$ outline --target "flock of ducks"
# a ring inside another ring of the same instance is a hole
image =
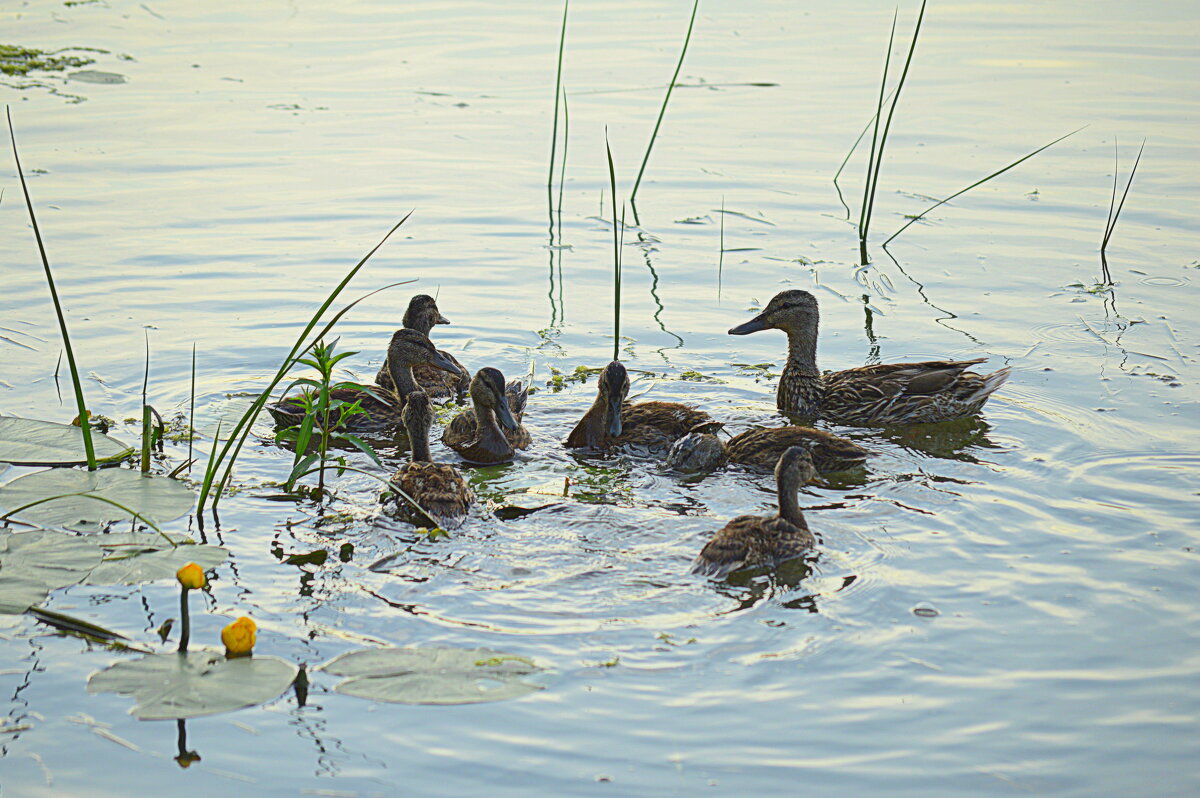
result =
[[[818,474],[839,471],[861,464],[869,453],[853,442],[810,426],[791,425],[752,430],[723,441],[715,434],[723,425],[705,412],[681,403],[654,401],[632,403],[627,400],[630,383],[625,366],[614,360],[599,375],[596,399],[563,442],[567,448],[605,451],[624,448],[665,453],[668,467],[682,473],[707,473],[729,462],[760,470],[774,470],[779,510],[773,517],[741,516],[730,521],[700,550],[691,571],[719,579],[736,570],[776,566],[807,551],[816,543],[798,504],[797,491]],[[522,423],[529,389],[517,380],[506,382],[500,371],[486,366],[471,377],[454,356],[435,348],[428,337],[435,325],[450,323],[429,295],[413,296],[371,390],[346,389],[345,400],[359,399],[368,413],[347,418],[346,425],[361,432],[404,426],[411,444],[411,460],[391,476],[391,483],[412,501],[397,501],[396,514],[421,525],[431,518],[445,527],[461,520],[476,499],[455,465],[434,463],[429,444],[434,400],[471,398],[472,408],[455,416],[443,430],[441,441],[470,464],[495,464],[512,460],[516,450],[529,448],[532,439]],[[1011,374],[1007,367],[985,376],[966,369],[986,359],[872,365],[823,374],[815,364],[819,314],[816,298],[802,289],[779,292],[756,317],[729,330],[735,336],[776,328],[788,336],[788,356],[776,393],[777,408],[791,419],[856,426],[891,426],[949,420],[976,413]],[[296,424],[304,417],[303,403],[292,397],[268,407],[278,424]]]

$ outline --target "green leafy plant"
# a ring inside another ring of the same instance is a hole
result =
[[[383,464],[371,446],[346,430],[349,418],[368,413],[361,405],[361,394],[351,401],[335,397],[334,392],[349,389],[375,395],[355,382],[333,382],[334,367],[342,360],[358,353],[350,351],[335,354],[337,339],[329,343],[320,340],[313,346],[310,357],[300,358],[297,362],[315,369],[319,378],[306,377],[295,380],[290,387],[301,386],[305,388],[297,398],[305,413],[300,423],[279,431],[276,435],[276,442],[290,442],[295,444],[295,455],[292,469],[286,482],[287,491],[293,490],[297,479],[317,464],[318,481],[317,496],[324,495],[326,467],[335,463],[340,476],[347,464],[344,456],[329,457],[330,444],[342,442],[352,445],[365,453],[379,466]],[[308,451],[315,446],[316,452]]]

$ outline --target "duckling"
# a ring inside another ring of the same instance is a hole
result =
[[[431,401],[425,393],[420,391],[408,394],[402,414],[403,423],[407,431],[411,447],[411,461],[398,470],[389,480],[427,512],[421,512],[402,496],[397,497],[396,513],[416,524],[426,524],[431,520],[441,526],[456,525],[466,514],[475,496],[458,470],[452,465],[434,463],[430,451],[428,435],[434,419]]]
[[[844,470],[861,464],[868,456],[868,451],[852,441],[814,428],[799,426],[784,427],[755,429],[738,434],[724,444],[711,432],[696,430],[675,442],[668,454],[666,466],[670,469],[685,474],[707,473],[721,466],[725,460],[760,470],[769,471],[778,461],[779,456],[791,446],[800,446],[809,451],[818,473],[824,474]]]
[[[402,329],[394,333],[388,349],[388,367],[393,375],[397,376],[396,389],[389,397],[389,401],[384,401],[363,389],[344,388],[331,391],[331,397],[347,402],[359,401],[367,413],[347,417],[346,428],[351,431],[378,431],[398,426],[406,396],[418,390],[413,375],[413,367],[424,364],[454,374],[458,373],[458,367],[434,347],[425,335],[416,330]],[[289,426],[301,423],[304,417],[303,405],[298,398],[287,398],[266,407],[279,426]]]
[[[442,441],[469,462],[479,464],[495,464],[512,460],[516,449],[527,449],[531,442],[531,436],[519,421],[525,408],[528,390],[520,381],[514,380],[505,385],[503,374],[495,368],[484,368],[479,370],[471,381],[469,391],[474,406],[473,411],[463,412],[456,416],[443,432]]]
[[[413,369],[415,382],[430,398],[438,399],[456,398],[461,402],[468,388],[470,379],[468,372],[454,357],[446,352],[438,351],[457,367],[459,372],[452,373],[424,364],[417,364]],[[434,326],[451,323],[439,310],[434,298],[423,294],[412,297],[402,320],[403,328],[416,330],[429,337]],[[386,393],[394,391],[394,383],[386,363],[380,369],[375,379],[376,384]]]
[[[785,561],[802,555],[814,545],[815,540],[799,507],[797,493],[800,486],[814,477],[816,473],[810,454],[802,446],[788,448],[779,459],[775,469],[779,511],[774,517],[741,516],[729,521],[703,548],[692,564],[691,572],[719,579],[742,568],[775,567]]]
[[[706,413],[680,403],[655,401],[632,404],[625,400],[629,387],[629,379],[625,368],[619,361],[612,361],[604,368],[599,377],[597,398],[566,439],[565,446],[569,448],[594,448],[603,449],[628,445],[648,449],[667,448],[675,441],[699,425],[721,425]]]
[[[939,361],[874,365],[823,374],[815,366],[819,315],[816,298],[804,290],[786,290],[774,296],[760,315],[727,331],[732,335],[742,335],[773,328],[782,330],[788,335],[788,359],[777,390],[777,408],[788,415],[819,419],[852,426],[886,426],[899,424],[937,422],[974,414],[1011,375],[1007,367],[985,376],[965,369],[982,362],[987,358],[958,361]]]

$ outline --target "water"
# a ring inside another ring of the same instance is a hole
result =
[[[628,193],[679,48],[689,8],[667,3],[611,3],[571,9],[564,75],[571,119],[559,249],[549,249],[546,179],[559,13],[554,4],[323,5],[210,3],[192,8],[120,2],[71,6],[40,2],[2,12],[12,44],[107,48],[88,69],[127,78],[4,89],[95,411],[120,420],[137,414],[147,327],[152,349],[150,401],[169,414],[186,408],[192,343],[198,344],[198,426],[210,430],[233,394],[260,389],[326,290],[410,208],[417,211],[352,284],[348,298],[396,280],[421,279],[364,301],[338,328],[357,375],[370,379],[411,292],[434,292],[453,323],[434,337],[468,365],[537,376],[528,419],[536,444],[516,465],[472,474],[477,490],[498,502],[541,503],[570,476],[575,500],[503,523],[480,513],[450,538],[424,539],[378,513],[373,480],[347,474],[324,517],[312,503],[269,501],[292,456],[262,437],[238,462],[243,491],[225,500],[207,538],[231,548],[192,639],[211,645],[228,619],[248,613],[260,624],[259,651],[313,666],[363,644],[485,646],[528,656],[550,669],[543,692],[513,702],[461,707],[380,706],[330,693],[334,680],[316,674],[307,708],[289,696],[265,707],[188,722],[186,745],[203,759],[181,771],[175,724],[131,720],[128,698],[86,695],[86,677],[120,656],[17,618],[0,642],[2,794],[163,792],[179,785],[270,794],[692,794],[700,790],[951,794],[1188,794],[1197,782],[1197,438],[1196,212],[1197,8],[1184,3],[932,4],[894,126],[876,205],[872,267],[858,270],[856,239],[829,179],[873,108],[890,14],[871,3],[702,7],[688,58],[639,194],[642,227],[627,233],[621,335],[647,397],[695,402],[737,430],[772,419],[771,385],[731,363],[783,363],[782,335],[730,338],[723,333],[784,285],[813,289],[825,311],[819,359],[825,368],[925,357],[987,357],[1015,373],[977,423],[897,433],[842,429],[874,452],[867,468],[806,489],[801,499],[822,541],[810,571],[779,580],[717,585],[685,574],[702,541],[732,515],[771,510],[770,481],[734,470],[684,484],[640,460],[575,457],[556,445],[593,397],[594,380],[550,391],[548,370],[602,365],[611,355],[611,227],[603,140],[607,124],[623,195]],[[4,285],[0,411],[66,421],[75,411],[55,393],[58,336],[11,164],[0,209]],[[176,605],[173,585],[59,590],[48,604],[149,642]],[[1117,289],[1093,294],[1118,142],[1123,180],[1143,136],[1147,149],[1108,253]],[[884,255],[878,241],[927,205],[1083,124],[1087,128],[910,228]],[[349,544],[353,556],[299,569],[278,556]],[[854,159],[841,180],[854,212],[864,167]],[[718,272],[721,203],[726,251]],[[680,379],[693,370],[720,382]]]

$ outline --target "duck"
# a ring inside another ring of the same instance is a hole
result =
[[[366,387],[348,387],[335,389],[330,392],[332,398],[347,403],[358,401],[367,412],[350,416],[346,419],[345,429],[352,432],[379,431],[399,426],[406,396],[418,390],[413,374],[413,367],[425,365],[456,375],[460,367],[436,349],[425,335],[417,330],[401,329],[394,333],[388,348],[388,366],[392,374],[398,376],[395,388],[386,399]],[[293,426],[301,423],[305,415],[304,404],[299,397],[289,397],[266,407],[279,426]]]
[[[505,383],[503,374],[495,368],[486,367],[476,372],[470,383],[469,390],[474,410],[458,414],[443,431],[442,442],[454,450],[467,462],[484,465],[510,462],[515,455],[515,450],[528,448],[532,437],[520,422],[527,402],[528,390],[518,379]]]
[[[396,471],[389,481],[402,494],[397,497],[396,513],[407,520],[420,524],[432,523],[440,527],[456,526],[467,513],[474,500],[474,495],[464,478],[453,465],[435,463],[431,455],[428,435],[434,419],[431,400],[427,394],[419,391],[408,394],[401,416],[411,445],[411,461]],[[415,501],[418,507],[406,500],[406,496]]]
[[[461,402],[468,391],[470,375],[454,356],[439,349],[441,354],[458,367],[458,373],[450,373],[426,364],[418,364],[413,368],[415,383],[432,399],[447,399],[454,398]],[[414,329],[429,337],[434,326],[452,323],[440,311],[434,298],[424,294],[412,297],[402,319],[403,328]],[[391,393],[395,387],[386,361],[376,375],[375,382],[385,393]]]
[[[814,546],[815,540],[799,507],[797,490],[816,475],[816,470],[808,450],[799,446],[792,446],[781,455],[775,468],[778,503],[778,514],[768,517],[745,515],[732,519],[705,544],[691,566],[692,573],[720,579],[735,571],[748,568],[775,567],[786,561],[803,555]]]
[[[816,298],[805,290],[785,290],[775,295],[760,314],[727,332],[732,335],[744,335],[768,329],[780,329],[788,335],[788,358],[777,389],[777,407],[785,415],[845,425],[871,427],[938,422],[964,417],[977,413],[992,394],[1009,378],[1011,370],[1007,367],[986,375],[966,370],[971,366],[986,362],[986,358],[957,361],[935,361],[872,365],[822,374],[816,364],[819,312]]]
[[[626,369],[620,362],[613,360],[601,371],[598,382],[598,394],[593,404],[573,429],[564,443],[567,448],[585,448],[606,449],[624,446],[630,446],[647,449],[664,449],[697,427],[719,428],[720,424],[704,412],[684,404],[658,401],[632,403],[625,401],[630,384]]]
[[[718,468],[727,461],[762,471],[770,471],[777,463],[780,455],[791,446],[800,446],[809,451],[818,474],[826,474],[841,471],[861,465],[869,454],[867,450],[850,440],[819,429],[796,425],[748,430],[732,437],[727,443],[721,441],[707,425],[702,425],[674,443],[668,454],[666,463],[667,469],[686,474],[706,473]]]

